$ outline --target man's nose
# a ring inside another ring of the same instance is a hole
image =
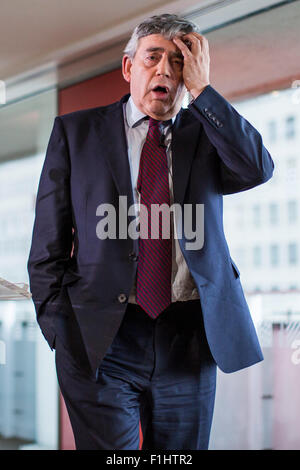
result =
[[[162,56],[157,66],[157,75],[164,75],[168,77],[170,77],[172,74],[172,70],[171,65],[167,56],[168,55],[162,55]]]

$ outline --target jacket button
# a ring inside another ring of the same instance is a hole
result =
[[[135,261],[139,260],[138,259],[138,254],[137,256],[135,252],[130,252],[129,255],[130,260]]]
[[[120,295],[119,293],[118,300],[121,304],[122,303],[126,302],[127,298],[127,296],[123,293],[121,293]]]

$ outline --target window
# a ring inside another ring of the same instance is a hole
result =
[[[296,291],[298,288],[297,284],[291,284],[289,287],[290,290],[292,291]]]
[[[294,138],[296,133],[295,128],[295,116],[290,116],[286,118],[285,125],[286,123],[285,131],[285,135],[287,139],[289,139]]]
[[[57,93],[55,88],[8,105],[0,109],[0,239],[1,277],[9,281],[20,284],[28,284],[27,262],[31,240],[34,215],[34,200],[47,145],[56,112]],[[14,437],[14,446],[42,445],[54,450],[58,444],[58,389],[53,356],[38,328],[33,303],[29,300],[6,300],[0,298],[0,322],[2,326],[0,339],[6,346],[7,360],[4,366],[0,364],[0,426],[1,448],[5,448],[12,440],[5,440]]]
[[[273,285],[272,287],[271,285],[271,291],[274,292],[278,292],[279,291],[279,287],[277,285]]]
[[[296,265],[298,262],[298,247],[296,243],[290,243],[288,246],[288,261],[290,265]]]
[[[258,267],[261,266],[262,262],[262,251],[260,246],[255,246],[253,249],[253,262],[254,266]]]
[[[288,219],[289,224],[294,223],[297,221],[298,211],[298,201],[294,200],[290,200],[287,204],[288,213],[287,211]]]
[[[300,449],[299,423],[300,419],[299,391],[300,383],[300,363],[292,361],[298,349],[293,349],[294,341],[300,341],[300,330],[294,327],[300,320],[300,292],[298,284],[300,277],[300,264],[297,243],[300,238],[300,220],[298,234],[297,216],[300,198],[298,169],[300,141],[299,68],[300,43],[294,39],[298,36],[300,17],[300,2],[284,2],[276,8],[266,10],[262,13],[226,24],[208,32],[211,50],[214,54],[214,84],[244,117],[258,129],[275,163],[274,177],[265,184],[245,192],[224,197],[224,219],[230,221],[238,219],[237,206],[250,207],[250,214],[246,213],[243,229],[238,231],[235,223],[227,224],[227,238],[230,251],[235,253],[234,260],[241,267],[239,248],[242,246],[247,254],[247,261],[241,269],[241,281],[264,353],[264,362],[229,376],[219,372],[215,412],[210,445],[210,449],[277,449]],[[278,53],[274,55],[274,45],[279,38],[284,38]],[[201,18],[202,29],[208,28],[206,18]],[[209,19],[219,13],[215,10],[208,13]],[[298,81],[297,90],[293,85],[292,80]],[[289,290],[289,286],[298,286],[297,290]],[[233,2],[232,8],[237,5],[245,2]]]
[[[269,207],[269,212],[270,222],[272,225],[276,225],[278,224],[279,214],[278,204],[276,203],[271,203]]]
[[[279,262],[279,249],[278,245],[274,244],[270,246],[270,262],[272,266],[278,266]]]
[[[258,205],[254,205],[253,208],[253,222],[255,226],[259,226],[261,223],[261,207]]]
[[[260,293],[261,291],[261,287],[259,286],[255,286],[253,290],[254,293]]]

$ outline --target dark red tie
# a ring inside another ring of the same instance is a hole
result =
[[[159,216],[160,223],[154,226],[153,212],[151,217],[152,204],[167,204],[170,208],[170,200],[168,174],[168,165],[166,152],[166,148],[160,145],[160,136],[159,121],[149,118],[149,128],[145,142],[142,150],[138,177],[137,188],[141,195],[140,200],[140,225],[139,254],[137,270],[137,278],[136,301],[152,318],[156,318],[171,302],[171,280],[172,258],[172,243],[171,236],[163,238],[163,228],[170,224],[163,225],[162,221],[163,217]],[[143,224],[148,221],[148,238],[142,237]],[[156,233],[155,237],[151,238],[151,229]],[[144,206],[147,210],[146,216],[141,206]]]

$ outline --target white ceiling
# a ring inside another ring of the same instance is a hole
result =
[[[183,0],[179,1],[169,0],[53,0],[1,0],[0,5],[0,79],[3,80],[52,60],[57,61],[65,60],[69,56],[84,49],[86,53],[90,48],[100,44],[128,36],[129,31],[142,19],[155,13],[185,13],[197,7],[216,2],[216,0]]]

